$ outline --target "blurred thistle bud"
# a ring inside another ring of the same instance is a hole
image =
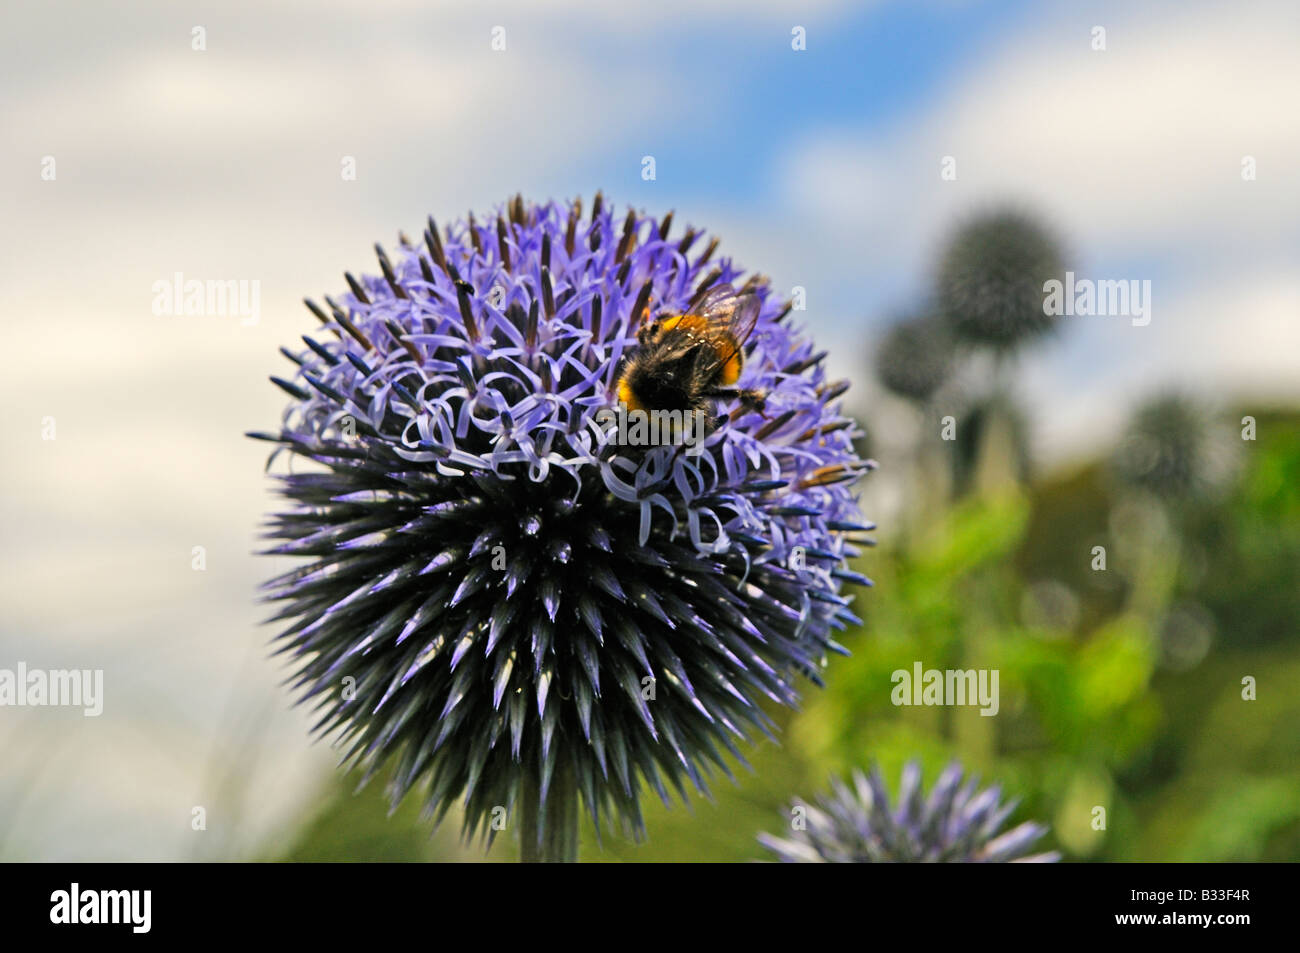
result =
[[[819,797],[817,807],[796,800],[792,813],[799,819],[790,838],[759,834],[759,841],[785,863],[991,862],[1056,862],[1059,853],[1028,854],[1028,849],[1048,831],[1044,825],[1027,821],[1005,832],[1001,830],[1019,802],[1002,803],[998,786],[979,791],[976,778],[962,785],[963,769],[956,761],[943,770],[928,797],[923,795],[919,762],[912,761],[903,770],[897,808],[891,809],[888,792],[876,767],[866,776],[855,770],[851,786],[832,778],[832,794]]]
[[[1120,482],[1168,501],[1183,501],[1209,495],[1223,486],[1233,471],[1236,458],[1231,430],[1216,421],[1210,408],[1192,396],[1179,393],[1167,393],[1155,397],[1140,405],[1134,413],[1122,442],[1113,459],[1113,469]]]
[[[932,317],[926,316],[903,320],[893,325],[885,334],[876,353],[875,369],[880,382],[893,393],[919,403],[927,401],[949,378],[954,364],[954,342],[946,326]]]
[[[943,250],[938,267],[936,295],[939,311],[959,339],[1005,352],[1055,327],[1059,317],[1046,314],[1044,283],[1063,274],[1063,255],[1055,238],[1031,216],[1015,210],[1003,210],[985,214],[960,227]]]
[[[272,379],[292,398],[279,431],[251,435],[275,443],[298,464],[276,478],[288,505],[270,518],[271,553],[309,560],[267,583],[268,598],[283,601],[280,649],[295,661],[297,690],[319,713],[318,732],[338,737],[347,763],[390,776],[393,806],[415,787],[434,818],[462,804],[466,836],[500,829],[492,820],[505,808],[527,859],[575,860],[580,801],[599,828],[606,819],[641,833],[641,792],[698,789],[755,730],[771,735],[762,702],[796,703],[798,675],[817,683],[836,630],[857,623],[842,587],[870,582],[845,565],[867,539],[851,485],[872,466],[853,453],[853,423],[840,412],[846,382],[829,381],[813,343],[786,322],[789,312],[759,277],[740,285],[760,300],[738,384],[764,395],[762,408],[727,394],[709,395],[718,415],[690,454],[671,442],[629,447],[610,426],[623,359],[638,346],[637,330],[647,312],[680,313],[741,273],[694,229],[670,239],[671,223],[631,212],[619,222],[599,196],[589,217],[576,204],[509,202],[486,221],[459,222],[443,232],[431,220],[419,246],[403,240],[394,259],[378,248],[380,275],[347,278],[350,293],[309,307],[323,327],[301,350],[283,352],[294,365],[292,379]]]

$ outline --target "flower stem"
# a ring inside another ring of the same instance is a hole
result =
[[[570,768],[557,765],[544,808],[539,802],[540,792],[538,780],[530,774],[523,783],[521,810],[521,862],[573,863],[578,861],[579,823],[577,791]]]

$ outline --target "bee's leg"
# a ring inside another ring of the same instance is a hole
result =
[[[705,393],[708,397],[718,399],[737,399],[745,408],[754,410],[766,419],[768,419],[765,413],[766,395],[758,390],[735,388],[715,388]]]
[[[742,404],[753,409],[767,420],[767,415],[765,414],[766,404],[766,395],[759,390],[743,389],[740,392],[740,400]]]
[[[633,323],[637,326],[637,334],[638,343],[643,347],[648,345],[658,329],[659,319],[653,316],[652,301],[648,298],[640,311],[632,316]]]

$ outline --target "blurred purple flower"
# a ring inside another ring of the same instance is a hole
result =
[[[962,766],[954,762],[941,774],[927,798],[922,795],[920,763],[910,762],[904,768],[897,807],[891,811],[888,792],[876,768],[867,776],[854,771],[852,788],[837,779],[832,779],[832,795],[819,798],[817,807],[795,801],[796,823],[793,835],[788,840],[761,833],[758,840],[783,862],[808,863],[967,862],[1056,862],[1058,853],[1027,854],[1028,849],[1047,832],[1044,826],[1029,821],[1002,833],[1001,829],[1018,804],[1014,801],[1002,805],[999,786],[979,791],[975,778],[962,786]]]

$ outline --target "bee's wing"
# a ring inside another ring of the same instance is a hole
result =
[[[742,295],[731,297],[729,301],[720,303],[710,317],[710,325],[726,330],[727,340],[725,349],[719,349],[720,362],[723,367],[741,350],[755,327],[761,308],[762,302],[756,294],[747,293]]]
[[[738,297],[733,298],[731,305],[731,313],[727,322],[728,329],[739,345],[743,345],[755,327],[761,308],[762,302],[756,294],[747,293]]]
[[[723,284],[709,289],[690,312],[706,319],[709,326],[724,329],[739,341],[743,341],[753,329],[762,305],[760,299],[752,293],[737,294],[731,284]]]
[[[733,308],[736,297],[736,291],[730,283],[712,286],[701,296],[697,302],[692,302],[689,311],[700,316],[718,320]]]

